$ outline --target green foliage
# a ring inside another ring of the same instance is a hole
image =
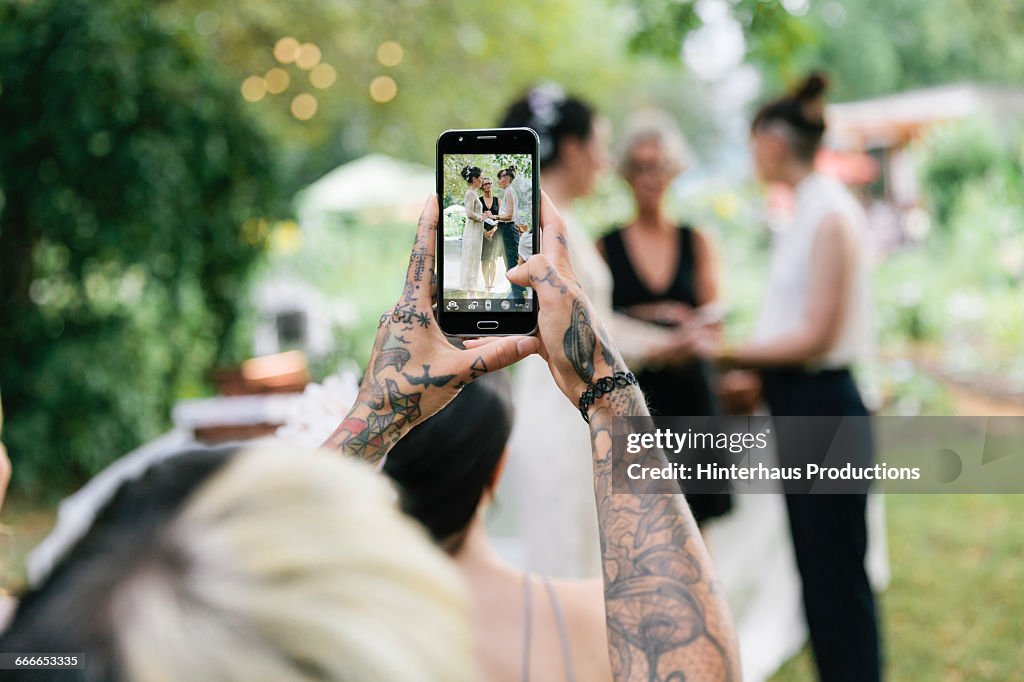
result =
[[[747,41],[748,61],[760,68],[767,92],[774,92],[792,83],[810,69],[825,68],[833,76],[837,101],[867,97],[911,88],[968,79],[1019,84],[1024,78],[1024,42],[1019,39],[1024,27],[1024,8],[1018,0],[988,0],[982,4],[968,0],[859,0],[811,0],[803,14],[790,14],[779,0],[729,0],[732,14],[741,25]],[[692,2],[673,0],[630,0],[625,4],[635,10],[636,22],[630,45],[638,51],[676,60],[686,34],[702,25]]]
[[[29,490],[79,480],[166,426],[170,403],[179,393],[201,390],[203,374],[216,359],[228,359],[245,348],[232,332],[247,273],[263,249],[259,240],[244,239],[243,225],[272,209],[274,184],[269,145],[241,108],[236,83],[224,77],[219,63],[189,34],[149,13],[142,1],[37,0],[31,3],[3,0],[0,4],[0,114],[6,132],[0,142],[0,187],[3,199],[0,227],[0,381],[8,418],[5,436],[20,484]]]
[[[927,203],[933,208],[933,227],[924,244],[890,255],[876,271],[877,307],[883,346],[913,354],[915,348],[932,348],[941,354],[938,361],[949,371],[977,377],[988,376],[1000,381],[1024,381],[1024,360],[1019,351],[1024,345],[1024,299],[1021,294],[1024,277],[1024,184],[1020,159],[1021,131],[1003,131],[987,120],[970,120],[935,128],[920,145],[923,189]]]
[[[990,121],[972,120],[967,122],[939,127],[932,131],[924,145],[925,161],[922,165],[922,179],[936,218],[940,226],[948,227],[958,200],[971,182],[999,176],[1011,171],[1017,161],[1008,153]]]

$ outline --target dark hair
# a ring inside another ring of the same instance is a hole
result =
[[[791,133],[791,148],[802,161],[812,161],[819,148],[826,127],[824,117],[824,95],[828,88],[828,81],[824,74],[815,72],[807,76],[801,84],[788,95],[777,99],[763,106],[756,115],[751,126],[751,131],[755,133],[774,123],[780,122],[785,124]]]
[[[557,85],[545,84],[533,88],[521,98],[509,106],[500,124],[501,127],[527,127],[536,131],[540,139],[539,160],[541,170],[559,159],[563,141],[571,137],[583,141],[589,140],[592,133],[595,114],[594,109],[581,99],[567,95]]]
[[[151,466],[138,479],[125,481],[97,515],[88,533],[74,545],[41,584],[30,590],[21,600],[9,628],[0,638],[0,651],[18,651],[42,653],[78,652],[84,655],[81,669],[61,671],[56,680],[127,680],[117,647],[111,603],[118,587],[128,576],[153,566],[172,572],[186,569],[180,550],[167,542],[164,530],[177,516],[191,495],[240,451],[235,445],[220,448],[191,450],[174,455]],[[22,679],[15,673],[5,679]],[[29,673],[24,679],[37,679]]]
[[[465,165],[461,171],[461,176],[467,183],[471,183],[473,179],[482,175],[482,169],[475,166]]]
[[[510,179],[514,179],[516,175],[515,168],[511,167],[500,169],[497,174],[497,177],[499,180],[506,176],[510,178]]]
[[[465,538],[465,533],[485,493],[491,486],[512,429],[513,413],[509,383],[503,371],[483,376],[469,384],[444,408],[434,416],[417,426],[398,442],[388,454],[383,470],[400,487],[403,510],[424,525],[436,541],[452,554],[458,550]]]

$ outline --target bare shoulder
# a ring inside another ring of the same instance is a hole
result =
[[[573,661],[577,669],[577,678],[597,681],[612,680],[612,674],[608,652],[605,618],[603,582],[601,578],[576,580],[552,580],[552,584],[564,615],[566,627],[571,644]]]

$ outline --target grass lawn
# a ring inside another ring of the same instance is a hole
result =
[[[974,682],[1022,679],[1024,668],[1024,495],[890,495],[886,507],[893,583],[881,597],[887,680]],[[773,682],[814,681],[811,653],[806,649],[772,677]]]

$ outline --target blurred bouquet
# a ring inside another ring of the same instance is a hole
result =
[[[276,438],[310,449],[318,448],[335,430],[356,401],[359,385],[356,373],[351,369],[344,369],[326,377],[322,383],[311,383],[307,385],[302,395],[294,404],[292,413],[285,424],[276,431]]]

